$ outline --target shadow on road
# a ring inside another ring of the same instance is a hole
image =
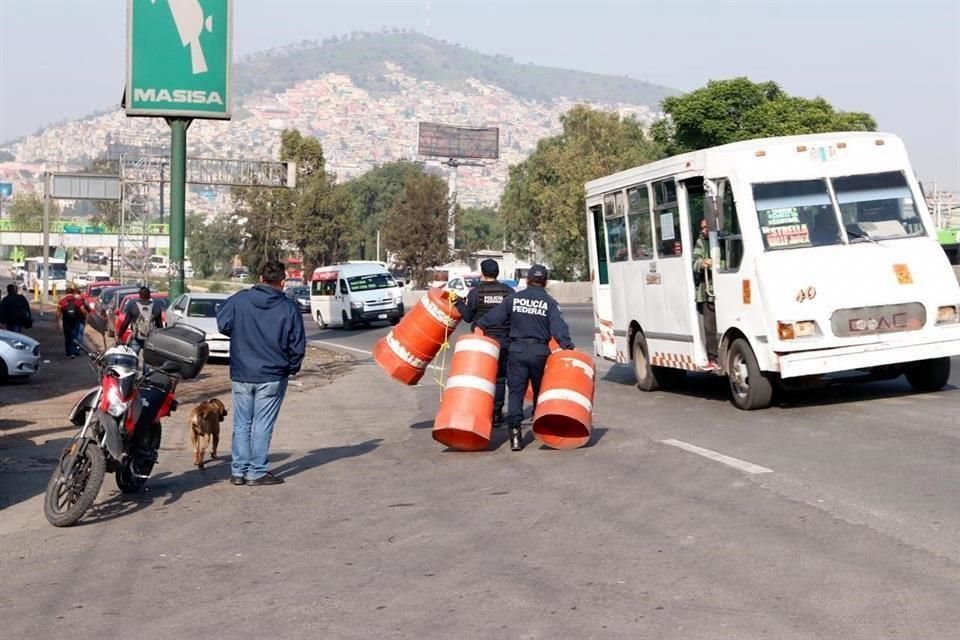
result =
[[[273,468],[272,472],[279,477],[286,478],[293,476],[313,468],[341,459],[360,456],[372,452],[383,442],[383,438],[375,438],[357,444],[344,446],[326,447],[311,451],[299,458]]]

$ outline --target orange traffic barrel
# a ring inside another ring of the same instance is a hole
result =
[[[443,390],[439,410],[435,420],[432,435],[435,440],[451,448],[464,451],[477,451],[486,449],[491,439],[495,387],[500,346],[496,340],[475,333],[458,338],[450,365],[450,371]]]
[[[591,436],[593,400],[595,387],[595,368],[592,358],[587,354],[571,350],[559,350],[553,352],[547,360],[543,379],[533,419],[532,428],[535,438],[546,446],[557,449],[573,449],[587,444]]]
[[[416,385],[422,377],[427,367],[459,324],[461,316],[444,291],[432,287],[387,335],[376,343],[373,350],[373,358],[389,376],[405,385]]]
[[[530,403],[534,403],[534,394],[533,390],[532,383],[528,383],[528,386],[524,398],[525,402]],[[553,338],[551,338],[548,344],[552,353],[558,351],[560,348],[559,343]]]

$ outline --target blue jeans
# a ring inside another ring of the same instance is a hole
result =
[[[233,420],[232,451],[232,461],[231,470],[232,476],[254,480],[266,474],[268,470],[268,453],[274,427],[289,382],[285,378],[277,381],[264,383],[254,383],[232,382]]]
[[[65,351],[67,357],[78,355],[80,353],[80,349],[75,343],[76,340],[81,340],[83,335],[79,332],[82,330],[83,325],[78,322],[76,322],[71,325],[67,324],[63,324],[63,332],[65,343]]]

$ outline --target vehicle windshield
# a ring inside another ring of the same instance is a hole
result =
[[[225,300],[195,299],[191,299],[187,312],[187,317],[198,318],[215,318],[218,312]]]
[[[917,211],[909,187],[903,174],[898,172],[840,177],[832,179],[834,189],[844,225],[851,242],[921,236],[925,234],[925,229]]]
[[[305,297],[310,295],[310,290],[306,287],[293,287],[288,290],[292,296],[297,297]]]
[[[830,196],[826,179],[754,184],[753,193],[765,249],[774,250],[835,245],[843,242],[838,220],[842,219],[849,243],[921,236],[926,232],[918,213],[909,187],[903,174],[899,172],[882,173],[848,176],[829,179],[841,211],[838,215]]]
[[[753,185],[753,193],[765,249],[775,250],[839,244],[841,240],[837,221],[825,180],[808,180]]]
[[[66,265],[58,264],[49,264],[49,278],[56,280],[62,280],[67,278],[67,270]]]
[[[378,273],[347,278],[350,290],[356,292],[373,290],[396,287],[397,285],[392,276],[386,273]]]
[[[480,279],[475,277],[466,277],[463,278],[465,286],[468,288],[474,288],[479,285]]]

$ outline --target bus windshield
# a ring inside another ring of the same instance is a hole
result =
[[[65,264],[49,264],[49,279],[56,280],[65,280],[67,277],[67,269]],[[39,270],[42,277],[42,263]]]
[[[914,205],[914,201],[904,175],[898,171],[885,173],[849,176],[831,179],[844,225],[851,242],[921,236],[925,234],[924,226]]]
[[[356,292],[390,288],[398,286],[391,275],[387,273],[376,273],[367,275],[351,277],[347,279],[351,291]]]
[[[926,233],[904,175],[898,172],[888,172],[839,177],[828,179],[840,208],[838,213],[829,194],[827,179],[756,184],[752,187],[765,249],[770,250],[834,245],[842,242],[838,220],[842,220],[849,243],[921,236]]]

